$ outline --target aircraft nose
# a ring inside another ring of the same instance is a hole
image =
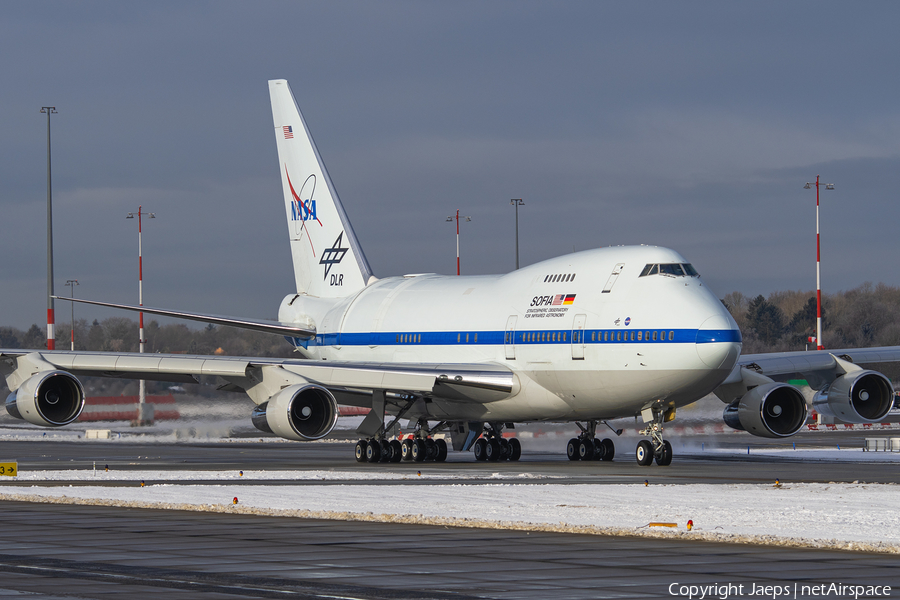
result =
[[[741,344],[741,335],[730,315],[716,314],[706,319],[698,329],[696,339],[696,347],[699,357],[704,364],[714,369],[732,369],[740,354]]]

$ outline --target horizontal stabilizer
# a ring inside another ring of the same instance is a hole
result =
[[[244,319],[226,316],[170,310],[142,306],[119,304],[66,297],[52,296],[58,300],[71,301],[132,311],[215,324],[220,325],[306,339],[315,338],[316,330],[299,326],[295,324],[273,321]]]

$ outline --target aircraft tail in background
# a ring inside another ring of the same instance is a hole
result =
[[[317,149],[286,80],[269,80],[269,87],[275,132],[297,292],[324,298],[344,297],[365,287],[372,276],[371,270]]]

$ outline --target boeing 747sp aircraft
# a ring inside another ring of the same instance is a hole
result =
[[[285,213],[294,269],[294,286],[280,304],[277,321],[252,320],[82,300],[95,304],[282,334],[296,347],[299,358],[289,359],[91,352],[0,350],[0,367],[12,392],[5,404],[9,414],[37,425],[55,427],[73,423],[84,408],[84,391],[78,376],[101,376],[193,382],[198,375],[220,376],[227,390],[246,392],[256,406],[248,416],[257,428],[294,441],[318,440],[332,432],[340,404],[372,408],[358,429],[357,461],[446,460],[448,436],[455,451],[473,450],[476,460],[519,460],[520,441],[500,435],[516,423],[544,421],[576,422],[582,433],[567,444],[571,460],[613,460],[614,441],[598,435],[597,427],[619,417],[642,417],[645,427],[635,455],[639,465],[670,465],[673,447],[663,436],[664,424],[675,418],[676,410],[714,391],[725,404],[724,422],[754,435],[776,438],[795,434],[806,424],[808,407],[802,392],[785,381],[802,377],[817,391],[812,403],[819,412],[852,423],[880,422],[891,408],[894,392],[889,379],[869,366],[900,361],[900,348],[741,356],[741,334],[731,316],[688,260],[673,250],[649,246],[609,247],[560,256],[503,275],[462,277],[425,274],[375,278],[286,80],[269,81]],[[401,420],[408,420],[414,436],[401,442],[395,437]]]

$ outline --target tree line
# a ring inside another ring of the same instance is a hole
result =
[[[743,336],[743,354],[769,352],[803,350],[816,344],[806,341],[816,335],[816,321],[817,313],[815,292],[784,291],[771,293],[767,298],[761,295],[751,298],[739,292],[732,292],[724,297],[723,302],[739,326]],[[822,295],[823,347],[833,349],[900,345],[900,287],[866,283],[854,289]]]

